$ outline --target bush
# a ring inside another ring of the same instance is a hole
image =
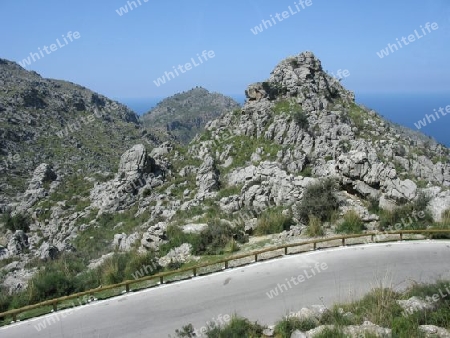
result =
[[[14,216],[13,217],[10,213],[6,213],[3,217],[3,221],[5,224],[6,229],[11,230],[13,233],[17,230],[21,230],[25,232],[29,232],[30,228],[31,220],[30,216],[26,214],[18,214]]]
[[[359,215],[353,210],[347,212],[344,216],[344,221],[336,227],[336,232],[338,233],[353,234],[357,234],[362,232],[365,228],[364,224]]]
[[[391,228],[397,230],[421,230],[426,229],[428,225],[433,223],[433,218],[429,211],[425,210],[418,211],[414,208],[412,204],[408,204],[397,208],[391,211],[387,210],[382,210],[380,213],[380,230],[385,230]],[[424,217],[417,216],[422,212]]]
[[[288,317],[278,322],[275,327],[275,333],[277,337],[284,338],[290,338],[292,333],[296,330],[299,330],[304,332],[313,329],[317,326],[315,322],[311,319],[302,319],[294,317]]]
[[[234,316],[228,324],[222,327],[218,325],[212,324],[208,327],[206,334],[208,338],[239,338],[243,337],[250,338],[257,338],[261,337],[264,327],[258,324],[257,322],[253,323],[247,319],[241,318]]]
[[[190,243],[193,248],[193,254],[198,255],[206,254],[211,255],[223,254],[227,250],[236,248],[236,244],[231,242],[244,243],[248,241],[248,237],[245,233],[243,224],[233,228],[227,223],[221,221],[220,219],[215,218],[208,221],[208,227],[199,234],[185,234],[180,227],[172,225],[168,227],[166,232],[168,238],[168,242],[160,246],[160,255],[162,256],[168,253],[172,249],[180,246],[184,243]]]
[[[127,259],[125,255],[121,254],[115,253],[111,258],[107,259],[101,267],[102,283],[107,284],[105,285],[120,283],[125,279],[125,270],[127,266]]]
[[[310,237],[317,237],[322,236],[325,234],[323,229],[321,220],[317,217],[313,215],[309,215],[309,221],[308,226],[306,230],[307,235]]]
[[[180,227],[173,225],[167,227],[166,234],[168,242],[161,245],[159,249],[161,257],[165,255],[172,249],[180,246],[184,243],[188,243],[192,244],[194,250],[197,255],[201,240],[199,234],[188,234],[184,233]]]
[[[337,189],[337,184],[335,180],[331,178],[327,178],[316,183],[309,185],[305,190],[301,201],[297,206],[297,210],[298,218],[305,222],[309,220],[310,215],[317,217],[322,221],[327,221],[331,218],[333,211],[337,210],[339,206],[337,198],[335,194]]]
[[[257,221],[257,225],[255,231],[256,235],[260,235],[273,234],[280,233],[286,230],[289,230],[294,223],[292,217],[287,215],[283,214],[283,210],[279,208],[274,208],[276,209],[271,209],[264,211]]]
[[[8,294],[8,290],[6,288],[2,287],[0,287],[0,312],[5,312],[10,309],[9,308],[12,300],[12,297]]]
[[[245,243],[248,239],[244,231],[243,227],[237,227],[233,228],[227,223],[225,223],[218,219],[215,219],[208,222],[208,227],[200,233],[200,238],[199,245],[195,248],[196,254],[210,254],[214,255],[219,254],[223,254],[226,247],[231,245],[230,242],[237,241],[241,243]]]
[[[138,272],[144,273],[147,276],[155,274],[161,270],[161,267],[158,262],[155,252],[150,250],[145,253],[140,253],[131,255],[125,270],[124,274],[126,279],[130,279],[139,274]]]
[[[198,336],[195,334],[195,330],[192,324],[188,324],[188,325],[183,326],[181,330],[177,329],[176,328],[175,334],[176,332],[176,337],[183,338],[192,338]]]
[[[78,291],[79,282],[75,277],[83,271],[85,267],[85,262],[73,253],[64,253],[58,259],[46,262],[44,266],[33,276],[28,285],[29,303],[35,303],[49,299],[69,295],[77,291]]]
[[[302,129],[307,129],[309,125],[309,123],[307,115],[302,111],[296,111],[293,116],[295,123]]]

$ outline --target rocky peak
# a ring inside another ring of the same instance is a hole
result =
[[[296,56],[287,58],[279,63],[271,73],[270,78],[266,81],[250,85],[246,91],[246,95],[249,101],[259,101],[264,99],[271,100],[295,98],[302,102],[303,108],[307,110],[322,109],[327,107],[330,103],[339,98],[346,102],[354,102],[354,94],[343,87],[338,80],[324,72],[322,68],[321,61],[315,57],[313,53],[309,52],[304,52]]]

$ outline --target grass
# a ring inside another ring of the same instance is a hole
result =
[[[280,338],[290,338],[293,331],[298,330],[305,332],[315,328],[318,323],[311,319],[302,319],[294,317],[287,317],[276,323],[274,333]]]
[[[433,218],[431,214],[427,209],[430,198],[424,194],[420,194],[416,200],[398,207],[392,210],[380,210],[379,213],[380,219],[379,224],[380,230],[392,229],[399,230],[423,230],[427,228],[427,225],[433,224]]]
[[[293,222],[292,216],[283,214],[283,209],[279,208],[266,209],[257,220],[257,225],[255,231],[255,235],[261,235],[274,234],[289,230]]]
[[[309,222],[306,230],[306,234],[310,237],[319,237],[324,236],[325,233],[322,224],[321,220],[317,217],[313,215],[309,215]]]
[[[350,210],[344,215],[344,219],[342,223],[341,223],[337,226],[336,231],[337,233],[350,234],[357,234],[362,233],[365,228],[364,224],[360,217],[354,210]]]
[[[382,327],[392,329],[392,337],[421,338],[426,336],[419,329],[419,325],[434,325],[444,328],[450,329],[450,299],[441,297],[436,304],[436,310],[418,311],[406,316],[396,300],[407,299],[413,296],[430,297],[449,287],[449,281],[440,281],[434,284],[413,286],[402,293],[396,292],[389,288],[376,288],[369,292],[361,299],[348,304],[336,304],[328,311],[323,314],[320,320],[291,317],[285,317],[275,324],[275,338],[289,338],[296,329],[305,332],[324,324],[326,327],[313,337],[330,338],[349,337],[345,332],[346,326],[353,325],[360,325],[366,320]],[[221,326],[211,325],[205,334],[206,337],[218,337],[222,338],[235,337],[262,337],[263,327],[256,322],[252,323],[247,319],[234,316],[230,322]],[[181,330],[177,330],[177,337],[195,337],[186,333],[193,332],[189,330],[193,325],[187,325]],[[358,337],[372,338],[376,337],[374,333],[366,332]],[[345,316],[348,311],[354,316]]]
[[[235,315],[231,318],[230,322],[224,325],[218,325],[215,323],[210,323],[207,328],[205,336],[209,338],[238,338],[242,337],[251,338],[257,338],[262,337],[262,333],[265,327],[262,326],[256,322],[252,323],[247,319]],[[192,324],[188,324],[181,329],[175,331],[176,337],[197,337],[194,332],[194,328]]]
[[[232,186],[227,186],[219,190],[219,191],[216,198],[219,200],[225,197],[227,197],[235,195],[239,195],[241,192],[243,185],[236,185]]]

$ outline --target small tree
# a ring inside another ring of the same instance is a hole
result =
[[[7,213],[3,216],[3,220],[7,229],[12,230],[10,231],[15,232],[17,230],[21,230],[27,233],[30,229],[31,219],[29,215],[25,214],[17,214],[13,216],[12,217],[11,213]]]
[[[310,185],[305,189],[302,200],[297,206],[297,215],[299,219],[305,222],[309,222],[310,216],[308,215],[312,215],[318,218],[322,221],[328,221],[334,211],[338,209],[339,205],[336,195],[337,187],[337,182],[332,178],[327,178],[316,183]]]
[[[296,124],[302,129],[307,129],[309,125],[309,123],[307,115],[300,109],[299,111],[294,112],[294,113],[293,117]]]

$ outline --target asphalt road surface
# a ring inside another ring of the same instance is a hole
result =
[[[450,241],[420,241],[416,242],[401,242],[345,247],[290,256],[246,266],[134,293],[128,294],[76,308],[0,328],[0,337],[9,338],[40,337],[95,338],[134,337],[168,337],[184,325],[191,323],[199,332],[208,322],[225,323],[234,313],[264,324],[272,324],[291,311],[295,312],[304,307],[318,304],[331,305],[336,302],[347,302],[360,297],[374,287],[392,287],[399,290],[411,285],[412,281],[421,282],[433,282],[439,279],[450,279]]]

